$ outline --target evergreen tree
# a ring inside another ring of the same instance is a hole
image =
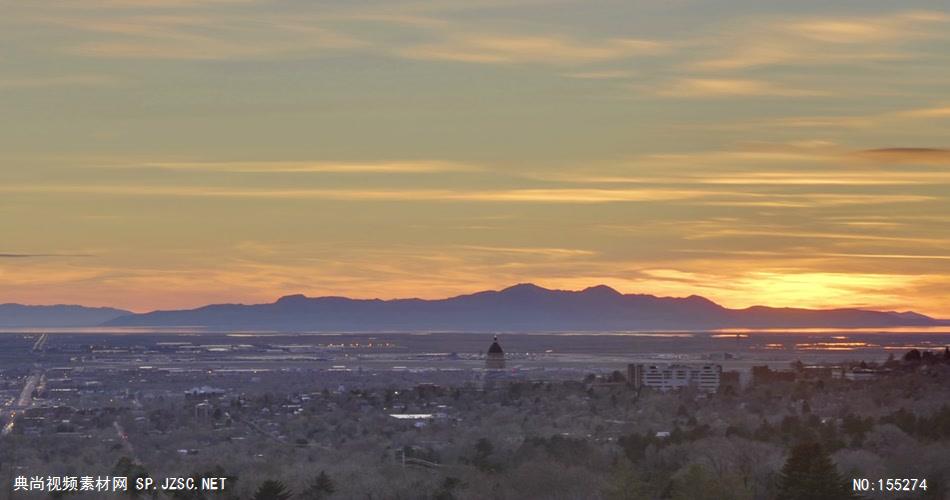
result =
[[[631,462],[636,463],[644,458],[647,448],[653,441],[648,434],[640,434],[635,432],[628,435],[620,437],[618,441],[626,456]]]
[[[490,472],[494,470],[493,464],[491,463],[490,458],[494,450],[491,441],[486,438],[480,438],[476,443],[474,449],[475,453],[472,462],[474,465],[483,471]]]
[[[604,491],[604,497],[610,500],[638,500],[646,498],[653,498],[656,496],[652,488],[653,485],[644,477],[641,469],[627,465],[619,465],[614,471],[612,475],[612,479]]]
[[[136,481],[140,479],[149,477],[148,473],[142,465],[137,463],[132,459],[128,457],[121,457],[117,462],[113,469],[113,475],[119,477],[123,477],[127,478],[127,488],[124,493],[131,498],[137,498],[142,495],[142,492],[135,488]]]
[[[288,500],[292,497],[292,493],[288,490],[282,482],[275,480],[265,480],[260,486],[252,498],[255,500]]]
[[[777,500],[798,500],[802,499],[819,500],[833,500],[854,498],[846,483],[839,474],[827,451],[819,443],[807,442],[795,446],[791,449],[787,460],[781,472]]]
[[[694,464],[688,467],[681,477],[677,478],[673,481],[672,500],[691,500],[701,498],[707,500],[732,500],[753,499],[753,494],[734,477],[727,475],[718,478],[711,474],[702,467]]]
[[[336,487],[333,481],[325,471],[320,471],[320,472],[301,493],[300,498],[307,500],[322,500],[328,498],[336,491]]]
[[[434,500],[455,500],[456,498],[453,492],[464,486],[460,479],[453,477],[446,477],[441,485],[432,496]]]

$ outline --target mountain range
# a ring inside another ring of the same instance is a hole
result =
[[[94,308],[75,305],[51,305],[45,306],[12,304],[0,304],[0,327],[69,327],[96,326],[119,317],[134,314],[129,311],[105,307]]]
[[[552,290],[530,284],[520,284],[498,291],[487,291],[435,300],[414,299],[370,300],[341,297],[310,298],[303,295],[287,295],[272,303],[247,305],[241,304],[216,304],[188,310],[161,311],[123,315],[103,321],[105,326],[164,327],[205,327],[211,329],[252,329],[275,330],[345,331],[576,331],[675,329],[697,330],[723,328],[840,328],[950,325],[950,321],[935,319],[918,313],[879,311],[850,308],[818,310],[756,306],[742,309],[726,308],[700,296],[677,298],[638,294],[623,294],[605,285],[594,286],[580,291]]]

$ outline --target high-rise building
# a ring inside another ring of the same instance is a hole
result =
[[[662,391],[667,391],[687,387],[694,387],[707,392],[716,392],[719,387],[722,369],[721,365],[715,364],[689,365],[679,364],[629,364],[628,369],[628,380],[635,388],[647,387]]]

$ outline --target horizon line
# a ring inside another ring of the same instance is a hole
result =
[[[921,313],[911,309],[903,310],[858,306],[845,306],[814,308],[793,306],[775,306],[764,304],[757,304],[741,307],[727,307],[713,299],[699,294],[692,294],[679,296],[654,294],[641,292],[623,292],[603,283],[589,286],[579,289],[550,288],[531,282],[520,282],[505,287],[484,289],[435,298],[422,298],[417,296],[384,298],[376,297],[356,297],[336,294],[320,295],[308,295],[304,293],[289,293],[280,295],[270,302],[214,302],[174,309],[158,309],[138,310],[106,305],[87,305],[75,303],[63,303],[29,304],[17,302],[2,302],[0,306],[11,305],[33,307],[80,307],[94,309],[114,309],[129,312],[136,315],[164,311],[185,311],[220,305],[237,305],[244,306],[274,304],[283,299],[294,297],[301,297],[308,299],[340,298],[357,301],[380,301],[384,302],[417,300],[422,301],[435,301],[446,300],[483,293],[499,293],[520,287],[531,287],[550,292],[558,292],[581,293],[595,289],[606,289],[623,296],[650,296],[663,299],[685,299],[696,298],[705,300],[725,309],[741,311],[755,308],[788,309],[819,311],[854,310],[901,314],[914,313],[938,321],[948,321],[950,318]]]

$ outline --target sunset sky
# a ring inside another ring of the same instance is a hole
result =
[[[0,303],[109,305],[140,311],[227,302],[269,302],[284,294],[435,298],[526,282],[576,290],[602,282],[623,292],[705,296],[727,306],[871,307],[950,316],[950,8],[942,2],[840,1],[442,0],[438,1],[164,0],[72,0],[65,2],[4,2],[0,25]]]

